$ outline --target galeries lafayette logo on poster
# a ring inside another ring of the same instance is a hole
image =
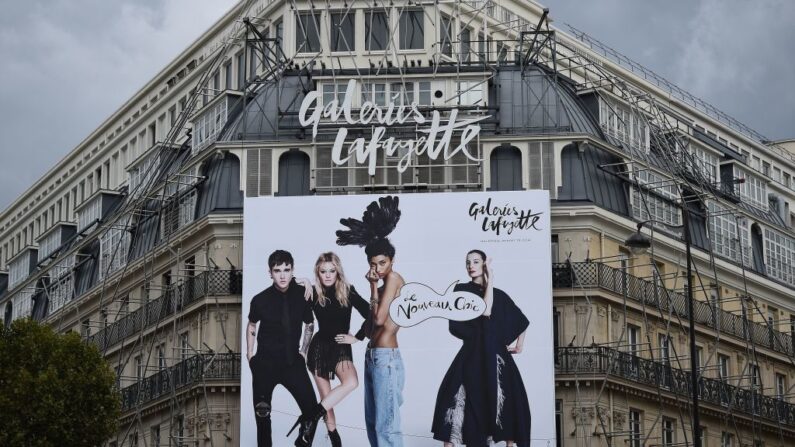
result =
[[[472,202],[469,207],[468,214],[473,220],[480,223],[483,232],[489,232],[493,233],[497,236],[504,234],[510,235],[515,231],[525,231],[529,230],[542,231],[537,225],[541,218],[544,212],[535,212],[531,209],[525,209],[508,202],[501,203],[493,202],[491,196],[484,202]]]
[[[349,130],[343,126],[339,127],[332,149],[332,162],[338,166],[346,165],[351,157],[355,157],[356,162],[360,164],[367,163],[369,175],[375,175],[377,155],[379,148],[388,156],[402,154],[396,169],[402,173],[410,166],[413,154],[419,155],[426,152],[431,160],[437,160],[441,154],[446,161],[461,151],[471,161],[482,161],[468,151],[468,144],[479,135],[480,127],[479,122],[489,118],[489,116],[457,120],[459,110],[451,109],[445,124],[438,110],[433,110],[430,119],[422,114],[416,101],[408,105],[390,102],[385,108],[366,100],[356,114],[353,110],[352,101],[355,94],[357,81],[351,78],[348,83],[341,105],[336,98],[320,107],[321,92],[316,90],[307,93],[299,109],[299,123],[305,127],[312,126],[313,140],[316,136],[321,119],[330,119],[330,124],[335,124],[343,118],[345,124],[356,126],[368,125],[373,126],[372,134],[368,143],[361,137],[350,142],[347,152],[343,154],[343,147]],[[415,139],[398,140],[393,137],[384,138],[388,127],[413,123],[419,126],[417,132],[422,135]],[[460,131],[457,147],[451,149],[451,142],[454,131]]]

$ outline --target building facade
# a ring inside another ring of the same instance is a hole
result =
[[[558,446],[692,445],[690,365],[698,367],[702,446],[783,446],[795,444],[795,407],[790,390],[795,380],[795,231],[795,145],[790,141],[771,143],[752,130],[576,29],[556,29],[542,6],[531,2],[468,0],[430,4],[411,2],[373,3],[242,0],[0,215],[0,303],[5,323],[30,316],[63,331],[78,331],[116,367],[123,412],[114,446],[238,445],[243,197],[269,196],[542,189],[551,193]],[[439,124],[439,152],[424,150],[417,121],[399,118],[400,109]],[[642,221],[654,241],[650,253],[634,254],[624,243]],[[689,355],[687,286],[693,291],[697,356]],[[479,123],[475,135],[443,126],[461,119]],[[692,246],[693,275],[685,275],[685,221]],[[350,114],[334,113],[334,104],[347,104]]]

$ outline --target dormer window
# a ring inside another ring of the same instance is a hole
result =
[[[117,191],[105,190],[100,190],[86,200],[75,209],[77,216],[78,223],[77,228],[77,232],[81,233],[94,227],[96,223],[104,219],[111,209],[113,209],[121,198],[121,194]]]
[[[75,224],[64,222],[59,222],[39,237],[38,242],[39,246],[38,255],[38,262],[41,263],[44,261],[54,253],[68,240],[75,234],[77,228]]]
[[[9,261],[9,270],[8,289],[10,290],[25,281],[34,270],[38,262],[37,249],[29,245]]]

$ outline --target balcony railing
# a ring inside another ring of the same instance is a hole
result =
[[[188,386],[210,380],[231,380],[239,382],[240,378],[241,358],[239,353],[227,353],[225,354],[198,354],[160,371],[120,390],[122,412],[129,411],[135,407],[169,394],[172,390],[177,391]]]
[[[620,269],[599,263],[565,263],[553,264],[553,287],[558,288],[582,287],[589,288],[597,287],[625,296],[629,300],[657,308],[666,314],[670,311],[684,321],[688,321],[688,309],[686,297],[680,293],[666,289],[660,284],[633,276]],[[795,355],[793,348],[793,339],[791,335],[773,329],[767,326],[716,308],[707,303],[695,300],[693,304],[695,322],[745,340],[750,340],[758,346],[762,346],[791,356]]]
[[[121,318],[88,338],[88,341],[94,343],[102,351],[127,338],[135,335],[144,328],[152,326],[163,319],[181,310],[186,306],[203,297],[212,296],[239,295],[242,289],[242,272],[238,270],[211,270],[202,272],[167,290],[165,294]]]
[[[687,401],[691,395],[690,371],[677,369],[666,363],[654,361],[606,347],[594,346],[590,347],[560,347],[556,349],[556,369],[558,374],[583,374],[591,377],[595,374],[605,374],[656,388],[658,385],[666,391],[682,396]],[[757,390],[740,388],[716,379],[699,377],[699,397],[701,401],[726,408],[730,412],[741,412],[789,426],[795,425],[795,405],[782,400],[764,395]]]

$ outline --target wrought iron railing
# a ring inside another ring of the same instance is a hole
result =
[[[556,369],[558,374],[582,374],[587,375],[604,374],[655,387],[659,386],[665,391],[680,395],[687,401],[691,395],[690,371],[673,368],[670,364],[646,359],[610,348],[598,346],[589,347],[560,347],[556,349]],[[780,399],[764,395],[757,390],[740,388],[716,379],[699,377],[699,397],[701,401],[726,408],[730,412],[742,412],[782,424],[795,426],[795,405]]]
[[[583,287],[589,288],[596,287],[608,290],[620,295],[624,295],[630,300],[657,308],[666,314],[670,311],[684,321],[688,321],[688,309],[686,297],[681,293],[666,289],[663,285],[634,276],[621,269],[594,262],[584,262],[580,263],[553,263],[553,287],[558,288]],[[708,303],[696,300],[693,304],[695,322],[744,340],[749,339],[758,346],[762,346],[791,356],[795,355],[792,336],[748,319],[714,307]]]
[[[233,380],[239,382],[240,378],[241,358],[240,353],[227,353],[225,354],[198,354],[156,373],[120,390],[121,398],[121,411],[125,412],[151,401],[183,388],[209,380]]]
[[[88,341],[97,345],[99,349],[103,351],[125,339],[136,334],[144,328],[152,326],[164,318],[177,312],[198,299],[208,296],[240,295],[242,288],[242,272],[238,270],[211,270],[199,273],[166,290],[162,296],[149,302],[145,305],[110,324],[95,334],[88,337]]]

